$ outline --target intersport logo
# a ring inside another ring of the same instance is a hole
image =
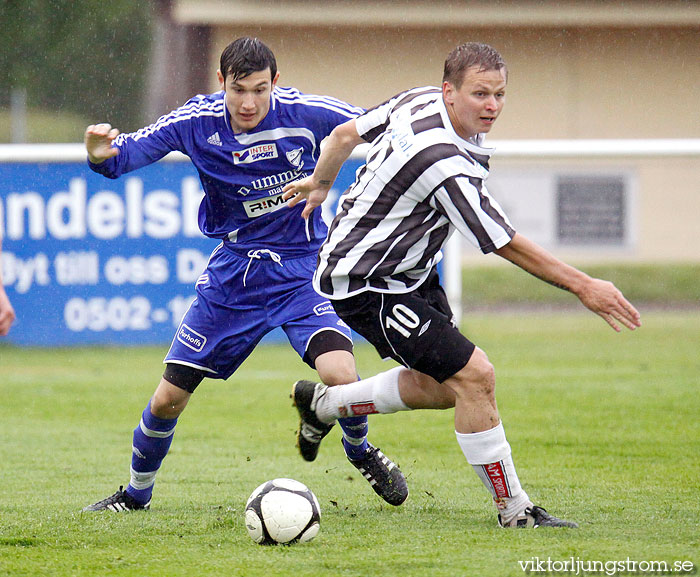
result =
[[[233,152],[234,165],[244,164],[248,164],[262,160],[277,158],[278,156],[277,148],[275,143],[258,145],[241,151]]]

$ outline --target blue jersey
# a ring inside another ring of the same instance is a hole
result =
[[[120,150],[118,155],[99,164],[89,163],[91,169],[109,178],[114,178],[157,161],[172,151],[180,151],[191,159],[198,172],[205,195],[199,209],[199,227],[206,236],[223,239],[241,250],[268,248],[281,254],[289,255],[315,253],[326,236],[327,228],[318,209],[306,223],[300,216],[302,205],[289,209],[282,200],[282,189],[287,183],[308,176],[313,172],[320,153],[320,143],[338,125],[359,115],[363,110],[330,97],[306,95],[293,88],[276,87],[272,92],[269,112],[259,125],[249,132],[235,134],[231,126],[222,91],[208,95],[198,95],[177,109],[137,132],[119,135],[112,144]]]

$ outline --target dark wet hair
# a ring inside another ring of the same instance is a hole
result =
[[[463,81],[465,71],[471,67],[478,66],[480,71],[499,70],[503,69],[507,72],[506,64],[501,55],[492,47],[486,44],[472,42],[468,42],[458,46],[450,53],[445,61],[443,78],[443,82],[447,81],[459,89]]]
[[[220,58],[220,70],[224,78],[231,76],[234,81],[243,78],[255,72],[262,71],[269,68],[271,73],[271,78],[274,78],[277,72],[276,58],[270,48],[257,38],[247,37],[241,37],[230,43],[223,51]]]

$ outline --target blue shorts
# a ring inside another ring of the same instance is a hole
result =
[[[197,282],[195,299],[183,318],[164,361],[189,366],[206,372],[208,377],[226,379],[232,375],[267,333],[278,327],[283,328],[291,345],[303,360],[311,338],[324,331],[332,330],[352,341],[350,329],[336,314],[328,300],[314,291],[311,280],[316,266],[317,254],[286,258],[270,251],[262,250],[238,253],[223,243],[213,251],[206,270]]]

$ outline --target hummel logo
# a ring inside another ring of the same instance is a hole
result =
[[[219,135],[218,131],[213,134],[207,139],[207,142],[215,146],[222,146],[222,142]]]

